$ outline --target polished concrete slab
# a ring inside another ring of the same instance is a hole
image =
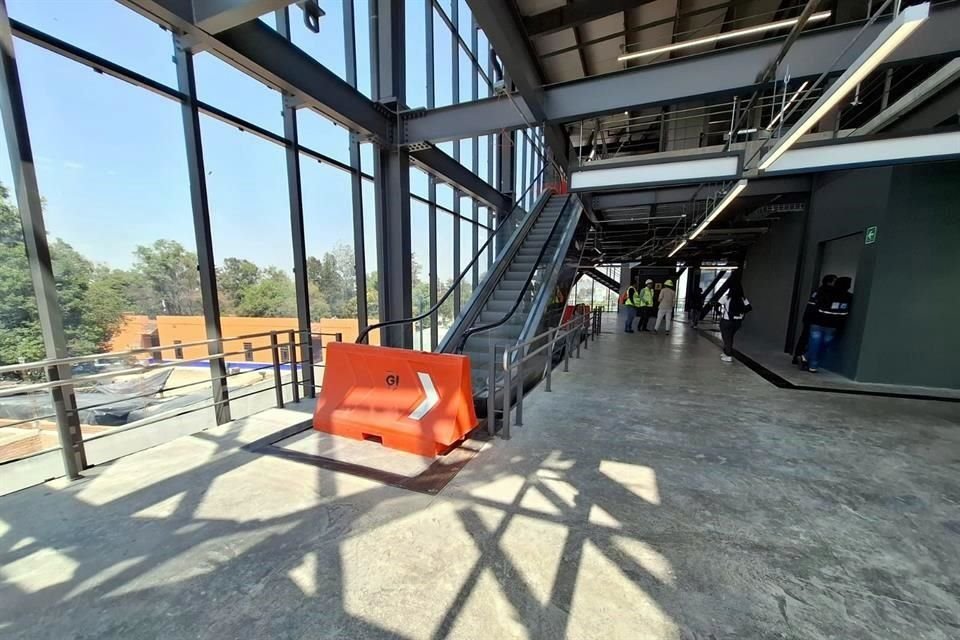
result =
[[[244,447],[302,419],[310,408],[275,410],[167,443],[97,469],[79,483],[54,482],[0,498],[0,636],[7,638],[634,638],[655,639],[762,638],[957,638],[960,623],[960,406],[950,403],[798,392],[776,388],[739,363],[723,364],[712,342],[680,326],[669,336],[605,333],[566,373],[555,374],[553,393],[536,390],[526,399],[524,423],[509,441],[493,440],[436,497],[250,450]]]

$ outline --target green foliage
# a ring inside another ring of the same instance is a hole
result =
[[[61,239],[50,239],[50,249],[58,298],[69,354],[86,354],[104,351],[122,324],[124,314],[161,315],[200,315],[202,311],[196,255],[174,240],[163,239],[135,248],[133,266],[130,270],[115,269],[90,261]],[[0,184],[0,365],[45,358],[34,292],[18,212],[5,188]],[[263,268],[244,258],[226,258],[216,272],[222,314],[259,317],[296,317],[296,294],[292,277],[276,267]],[[311,319],[357,317],[356,257],[351,246],[341,244],[319,256],[306,259]],[[430,309],[430,289],[420,262],[413,258],[413,310],[416,315]],[[376,322],[379,316],[378,271],[367,274],[367,303],[369,322]],[[448,325],[453,319],[453,296],[439,309],[440,325]],[[461,298],[465,303],[471,293],[469,283],[461,285]],[[442,295],[453,282],[440,282],[438,295]]]
[[[135,297],[138,312],[148,315],[196,315],[202,313],[197,266],[198,262],[196,254],[189,251],[176,241],[161,239],[148,246],[139,246],[135,249],[134,278],[142,286]]]

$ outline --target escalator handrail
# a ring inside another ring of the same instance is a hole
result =
[[[462,271],[447,290],[429,310],[412,317],[380,322],[367,327],[360,333],[355,342],[358,344],[366,342],[368,334],[374,330],[394,326],[413,323],[422,320],[435,313],[446,301],[449,297],[459,286],[464,277],[472,270],[474,264],[487,248],[500,230],[513,216],[514,212],[546,170],[546,165],[540,171],[531,183],[519,198],[515,200],[509,214],[503,216],[487,239],[479,249],[470,262]]]
[[[539,267],[548,248],[571,201],[569,198],[561,209],[537,257],[529,274],[512,307],[499,320],[483,325],[472,327],[465,331],[455,352],[461,353],[468,338],[475,334],[499,327],[506,323],[517,310]]]

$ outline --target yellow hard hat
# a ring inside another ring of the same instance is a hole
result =
[[[671,280],[669,279],[665,281],[664,285],[669,287],[673,287],[674,286],[674,282]]]

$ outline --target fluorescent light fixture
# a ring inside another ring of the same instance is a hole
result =
[[[753,26],[667,45],[637,52],[625,53],[618,57],[618,61],[625,61],[641,57],[651,56],[710,43],[718,42],[750,35],[794,26],[799,20],[798,16],[761,25]],[[832,12],[828,10],[812,14],[808,19],[808,24],[828,19]]]
[[[805,89],[809,83],[808,81],[804,81],[772,121],[767,125],[766,130],[769,131],[778,123]]]
[[[756,128],[747,128],[745,129],[737,130],[736,135],[746,135],[755,133],[759,130]]]
[[[668,259],[672,257],[678,252],[686,245],[688,241],[685,239],[673,249],[673,251],[668,255]]]
[[[929,14],[929,2],[905,8],[878,36],[854,62],[830,87],[790,130],[787,134],[780,139],[761,161],[757,167],[761,170],[766,170],[774,163],[857,85],[885,59],[925,21]]]
[[[730,204],[746,187],[749,182],[745,179],[741,179],[734,186],[721,200],[700,224],[689,237],[690,241],[694,239],[726,208],[730,205]]]

